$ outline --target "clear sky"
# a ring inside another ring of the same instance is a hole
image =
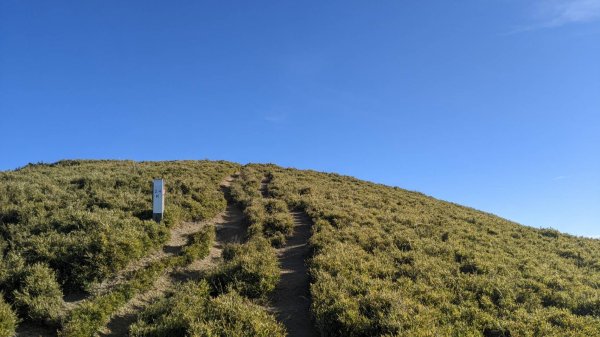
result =
[[[103,158],[149,160],[176,159],[224,159],[239,162],[271,162],[286,166],[337,172],[422,192],[439,198],[478,208],[530,226],[553,227],[576,235],[600,236],[600,0],[324,1],[105,1],[34,1],[2,0],[0,4],[0,170],[13,169],[31,162],[50,162],[66,158]]]

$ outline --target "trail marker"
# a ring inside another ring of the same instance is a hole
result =
[[[164,207],[165,191],[164,180],[162,179],[153,179],[153,219],[157,222],[159,222],[163,219]]]

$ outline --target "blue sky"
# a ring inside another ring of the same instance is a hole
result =
[[[12,169],[31,162],[50,162],[65,158],[104,158],[150,160],[175,159],[224,159],[239,162],[273,162],[281,165],[337,172],[418,191],[440,198],[475,207],[533,227],[553,227],[576,235],[600,236],[600,0],[324,1],[32,1],[5,0],[0,3],[0,170]]]

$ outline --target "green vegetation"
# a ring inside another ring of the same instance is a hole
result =
[[[259,236],[267,238],[274,247],[279,247],[285,244],[286,238],[293,234],[293,220],[288,210],[288,206],[283,200],[279,200],[272,198],[263,198],[260,192],[260,186],[263,178],[270,180],[272,177],[268,171],[260,170],[261,171],[246,167],[242,169],[240,179],[231,186],[231,195],[234,201],[238,202],[244,210],[244,214],[247,220],[249,226],[248,233],[250,237]]]
[[[280,277],[280,271],[275,250],[271,245],[277,238],[272,231],[266,229],[274,228],[278,224],[266,225],[275,216],[283,217],[279,214],[287,209],[285,202],[263,198],[260,192],[260,183],[263,177],[262,173],[251,169],[243,168],[238,179],[231,184],[231,196],[242,208],[248,224],[248,239],[246,243],[230,245],[225,248],[223,253],[224,263],[220,266],[209,276],[210,282],[217,292],[235,291],[250,298],[264,298],[275,289]]]
[[[225,208],[225,201],[218,187],[220,180],[235,170],[235,165],[223,162],[180,162],[140,163],[125,161],[62,161],[55,164],[30,165],[16,171],[0,173],[0,246],[5,254],[10,252],[21,255],[29,265],[38,262],[45,263],[57,272],[59,282],[65,286],[83,288],[90,283],[99,281],[123,268],[130,261],[141,257],[168,240],[167,227],[175,225],[183,220],[200,220],[212,217]],[[164,177],[167,182],[167,206],[166,219],[162,225],[151,221],[151,180],[155,177]]]
[[[90,336],[87,332],[97,330],[121,306],[136,293],[147,289],[166,268],[186,264],[207,253],[214,236],[214,229],[199,232],[179,256],[155,262],[147,269],[134,274],[128,283],[85,301],[71,313],[64,312],[63,293],[86,288],[111,276],[123,269],[128,263],[153,252],[169,239],[169,228],[183,221],[201,220],[212,217],[225,208],[226,203],[219,186],[222,179],[236,170],[238,165],[225,162],[191,161],[183,162],[138,163],[130,161],[62,161],[57,163],[29,165],[16,171],[0,172],[0,286],[5,299],[12,304],[22,318],[56,326],[64,322],[64,335]],[[156,176],[167,180],[167,210],[164,222],[156,223],[151,220],[152,180]],[[68,333],[80,330],[84,333]],[[90,329],[80,328],[87,325]]]
[[[37,263],[32,265],[25,267],[20,278],[20,286],[13,292],[13,296],[14,305],[32,320],[55,322],[58,318],[61,312],[62,306],[62,293],[59,285],[56,280],[54,271],[42,263]]]
[[[164,337],[171,336],[175,337],[180,336],[246,336],[250,337],[257,336],[272,337],[285,336],[282,326],[262,308],[233,292],[221,295],[214,298],[210,297],[210,288],[205,281],[197,282],[189,282],[181,286],[170,296],[152,305],[141,316],[139,321],[131,327],[130,336]]]
[[[194,261],[194,260],[198,260],[208,256],[211,247],[215,239],[215,230],[213,226],[204,226],[201,230],[194,234],[189,238],[189,244],[184,247],[180,255],[181,255],[180,259],[182,260],[175,263],[177,265],[187,265]]]
[[[134,272],[128,281],[116,287],[107,293],[99,295],[85,301],[74,309],[70,311],[63,324],[60,336],[79,337],[92,336],[103,327],[107,324],[111,316],[137,294],[150,289],[156,279],[161,275],[165,273],[166,268],[170,268],[170,262],[176,259],[173,257],[167,257],[152,263],[145,268]]]
[[[286,201],[290,206],[304,209],[315,221],[311,243],[315,251],[309,270],[314,281],[311,287],[313,314],[322,336],[600,336],[600,241],[570,236],[553,230],[528,228],[486,213],[428,197],[422,194],[375,184],[333,174],[281,169],[273,166],[252,166],[257,170],[270,170],[273,178],[268,190],[271,196]]]
[[[26,265],[25,260],[20,256],[10,252],[3,260],[4,269],[1,270],[0,281],[3,286],[4,297],[11,302],[21,315],[24,318],[46,323],[52,325],[56,324],[62,309],[63,302],[61,289],[56,279],[55,272],[46,265],[42,263],[35,263],[31,265]]]
[[[555,230],[524,227],[495,216],[412,192],[333,174],[284,169],[271,165],[250,165],[243,168],[240,177],[232,183],[229,196],[243,208],[249,232],[243,243],[225,246],[222,262],[201,281],[185,283],[143,312],[130,332],[134,336],[284,336],[284,329],[262,306],[279,281],[280,271],[275,251],[292,234],[293,222],[288,209],[304,210],[313,220],[313,234],[310,243],[314,253],[310,261],[312,312],[321,336],[600,336],[600,241],[566,235]],[[54,164],[32,165],[0,175],[0,336],[11,336],[20,318],[60,327],[62,336],[92,336],[107,323],[111,316],[130,299],[153,286],[155,280],[169,270],[207,256],[215,231],[208,227],[192,236],[179,254],[151,262],[146,268],[129,273],[121,284],[87,299],[67,313],[61,296],[65,290],[84,289],[122,270],[128,264],[165,244],[170,228],[185,220],[199,220],[214,216],[226,206],[219,182],[240,167],[226,162],[185,162],[139,163],[120,161],[65,161]],[[160,224],[150,221],[151,179],[156,176],[167,178],[167,218]],[[269,182],[263,197],[259,188],[265,176]]]
[[[166,257],[151,263],[144,268],[132,272],[127,282],[119,285],[106,294],[99,295],[86,301],[70,312],[63,325],[60,336],[78,337],[91,336],[107,324],[112,315],[136,295],[150,289],[156,280],[168,270],[175,267],[183,267],[197,259],[201,259],[207,256],[215,238],[214,226],[206,226],[190,238],[190,242],[182,250],[179,255]]]
[[[4,301],[5,300],[0,296],[0,336],[4,337],[14,336],[16,327],[18,320],[16,315],[13,311],[10,305]]]
[[[250,298],[265,298],[270,292],[274,290],[279,280],[279,275],[280,271],[274,250],[266,239],[259,237],[251,238],[247,243],[230,245],[223,251],[224,263],[217,268],[209,278],[212,285],[219,292],[229,292],[234,291]]]
[[[222,252],[223,262],[208,274],[205,281],[184,283],[169,297],[153,305],[142,312],[137,323],[130,328],[130,335],[137,336],[285,336],[285,330],[266,309],[256,303],[263,303],[269,293],[273,291],[279,280],[280,271],[275,251],[261,229],[252,231],[244,243],[227,245]],[[249,221],[250,228],[256,228],[264,222],[266,214],[277,214],[276,210],[287,209],[284,202],[274,200],[263,202],[259,189],[260,177],[258,172],[244,169],[238,179],[231,184],[231,197],[240,204],[247,216],[252,213],[250,209],[259,210]]]

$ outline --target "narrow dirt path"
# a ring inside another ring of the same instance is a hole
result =
[[[211,248],[207,257],[201,260],[197,260],[184,269],[173,275],[177,280],[182,281],[193,279],[200,279],[206,271],[220,263],[222,251],[225,245],[231,243],[240,243],[245,240],[247,233],[247,227],[244,221],[244,214],[238,205],[231,200],[229,193],[229,185],[223,187],[223,191],[228,202],[226,211],[222,213],[213,221],[216,228],[216,236],[214,245]]]
[[[309,337],[318,336],[311,319],[310,310],[310,295],[309,286],[310,282],[306,262],[310,255],[310,248],[308,244],[311,234],[312,221],[303,211],[292,211],[291,214],[294,220],[294,232],[283,247],[276,250],[281,269],[280,281],[270,298],[271,309],[276,315],[278,320],[285,325],[289,337]],[[268,185],[270,181],[269,177],[264,177],[261,182],[260,191],[264,198],[268,198]]]
[[[294,233],[283,247],[277,250],[278,257],[281,265],[281,279],[274,292],[271,299],[271,303],[278,318],[285,326],[288,332],[288,337],[301,337],[318,336],[311,319],[310,308],[309,276],[305,262],[310,254],[310,248],[308,242],[311,235],[311,220],[303,211],[293,211],[291,213],[294,219]]]
[[[114,277],[95,286],[92,293],[103,293],[126,280],[126,276],[133,271],[145,268],[151,263],[164,257],[177,255],[188,242],[190,236],[198,231],[204,226],[216,226],[215,244],[211,247],[209,255],[205,259],[195,261],[187,267],[167,272],[156,280],[151,290],[136,296],[124,307],[116,313],[107,326],[99,335],[104,336],[126,336],[130,325],[136,321],[138,313],[151,303],[163,296],[167,290],[173,287],[174,283],[192,279],[199,279],[206,270],[217,264],[221,257],[221,253],[224,245],[231,242],[240,242],[245,238],[246,230],[243,220],[243,213],[236,204],[230,201],[229,190],[232,181],[238,177],[237,173],[224,179],[220,185],[227,200],[227,209],[212,219],[200,222],[186,222],[172,229],[170,240],[159,250],[129,265]],[[56,336],[56,331],[48,327],[27,322],[18,327],[16,336],[21,337]],[[67,309],[73,308],[90,296],[89,294],[76,293],[65,295],[65,304]]]
[[[189,236],[199,230],[204,226],[216,226],[216,240],[208,256],[203,259],[195,261],[188,266],[167,272],[157,280],[151,290],[135,297],[111,319],[105,330],[99,335],[104,336],[126,336],[130,327],[137,319],[137,315],[146,307],[161,297],[178,282],[200,279],[206,270],[217,264],[221,258],[221,254],[224,244],[232,242],[239,242],[244,238],[246,231],[243,220],[243,214],[237,205],[230,201],[229,192],[229,186],[236,176],[229,177],[221,183],[221,188],[227,199],[227,206],[226,210],[210,220],[195,224],[194,229],[190,231],[187,225],[181,227],[177,233],[171,233],[179,238],[170,240],[163,251],[170,253],[177,254],[187,242]]]
[[[261,181],[260,190],[260,192],[263,198],[268,198],[268,184],[270,183],[270,179],[269,178],[265,176]]]

